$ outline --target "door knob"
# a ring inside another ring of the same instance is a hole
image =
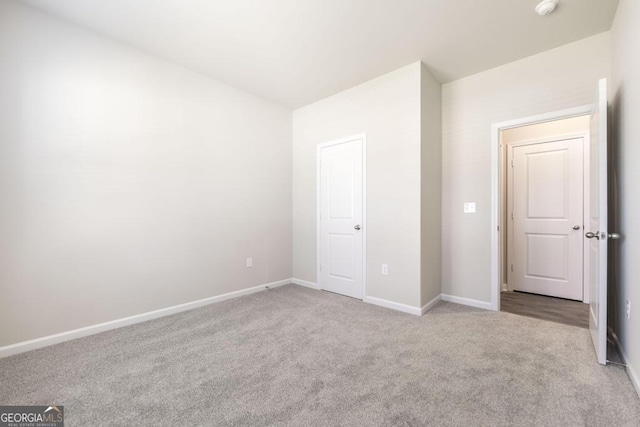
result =
[[[354,228],[356,230],[360,230],[361,228],[361,226],[359,225],[355,225]]]
[[[620,234],[618,233],[610,233],[609,235],[608,233],[608,238],[613,240],[617,240],[621,238]]]
[[[578,225],[576,225],[571,228],[574,230],[579,230],[581,227]]]
[[[585,237],[589,239],[596,238],[598,240],[600,239],[599,232],[594,233],[592,232],[587,232],[586,234],[585,232]]]

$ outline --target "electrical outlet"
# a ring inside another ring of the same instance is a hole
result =
[[[382,264],[381,269],[381,274],[384,275],[388,275],[388,265],[386,264]]]
[[[626,316],[630,321],[631,313],[631,305],[630,300],[626,300]]]
[[[252,257],[248,257],[246,260],[246,267],[248,268],[252,267],[253,263],[252,261]]]

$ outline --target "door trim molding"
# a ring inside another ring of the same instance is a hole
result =
[[[367,299],[367,278],[366,274],[367,268],[366,245],[367,228],[366,213],[367,209],[366,194],[367,194],[366,187],[366,145],[366,132],[323,143],[317,144],[316,155],[316,282],[319,290],[321,289],[320,278],[320,258],[321,254],[320,247],[320,196],[321,180],[320,165],[321,157],[320,153],[323,148],[342,144],[357,140],[362,140],[362,236],[362,258],[363,262],[362,269],[362,278],[363,282],[362,297],[363,301]]]
[[[502,232],[499,228],[501,221],[500,203],[501,187],[500,183],[501,173],[501,167],[500,132],[507,129],[552,121],[591,114],[593,110],[593,104],[588,104],[581,106],[557,111],[543,114],[494,123],[491,127],[491,238],[491,300],[489,308],[495,311],[500,311],[500,292],[501,288],[500,271],[500,253],[502,246]]]

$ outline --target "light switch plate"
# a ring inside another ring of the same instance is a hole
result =
[[[474,202],[465,202],[464,205],[464,213],[476,213],[476,203]]]

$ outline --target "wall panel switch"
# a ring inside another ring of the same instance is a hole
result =
[[[252,257],[248,257],[246,260],[246,266],[247,268],[252,267],[253,263],[252,262]]]
[[[476,203],[474,202],[465,202],[464,205],[464,213],[476,213]]]

